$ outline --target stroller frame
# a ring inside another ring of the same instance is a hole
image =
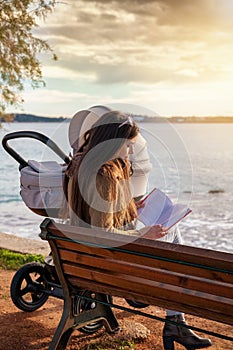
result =
[[[23,265],[15,274],[12,279],[10,288],[11,298],[17,308],[25,312],[32,312],[43,306],[49,297],[54,297],[59,299],[63,299],[63,292],[54,266],[48,263],[45,258],[44,264],[34,262]],[[20,131],[7,134],[3,137],[2,144],[3,148],[19,163],[19,170],[29,165],[28,162],[9,145],[10,140],[22,138],[30,138],[38,140],[47,146],[67,164],[70,162],[70,157],[65,154],[58,146],[57,144],[48,137],[38,132],[30,131]],[[76,309],[77,313],[81,313],[82,311],[92,309],[96,307],[96,303],[92,301],[92,303],[78,297],[77,294],[76,301]],[[84,327],[80,328],[80,331],[87,334],[91,334],[97,332],[103,325],[101,321],[91,323]],[[35,210],[28,208],[38,215],[47,216],[46,210]],[[91,291],[80,290],[81,295],[85,295],[86,297],[90,297]],[[53,212],[53,217],[56,217],[57,213]]]
[[[54,265],[48,262],[50,256],[45,259],[44,264],[34,262],[23,265],[15,274],[12,279],[10,288],[11,298],[17,308],[25,312],[32,312],[43,306],[49,297],[54,297],[59,299],[63,299],[63,292]],[[59,156],[63,162],[68,165],[70,161],[70,157],[65,154],[57,145],[57,144],[48,137],[38,132],[30,131],[20,131],[10,133],[4,136],[2,141],[2,145],[6,152],[12,156],[19,164],[19,170],[29,165],[27,161],[12,148],[9,144],[10,140],[22,138],[30,138],[38,140],[47,146]],[[93,293],[89,290],[80,290],[80,292],[76,297],[76,307],[75,305],[76,313],[78,314],[84,311],[96,308],[96,301],[89,301]],[[102,321],[95,321],[79,329],[82,333],[91,334],[97,332],[103,325]],[[149,305],[146,304],[126,299],[127,302],[130,306],[141,309]],[[46,210],[35,210],[28,207],[32,211],[37,214],[46,217],[48,216]],[[53,212],[53,217],[57,217],[57,213]],[[110,296],[106,296],[110,301],[112,300]],[[48,213],[51,214],[51,209]],[[82,297],[86,297],[86,300]]]

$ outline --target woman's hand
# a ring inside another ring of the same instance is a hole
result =
[[[142,237],[148,239],[155,240],[164,236],[169,232],[161,226],[163,225],[153,225],[155,226],[145,227],[139,230],[142,235]]]

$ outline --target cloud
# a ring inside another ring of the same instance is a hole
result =
[[[143,1],[139,0],[114,1],[100,0],[94,2],[90,0],[76,1],[69,0],[64,4],[58,5],[54,13],[49,17],[49,21],[42,25],[40,32],[53,46],[59,58],[56,64],[58,74],[66,69],[74,76],[87,74],[88,78],[99,84],[114,84],[135,82],[152,83],[171,81],[176,84],[193,81],[193,83],[207,79],[217,79],[225,76],[226,67],[232,62],[231,46],[233,37],[230,22],[224,23],[224,15],[231,5],[230,0],[147,0]]]

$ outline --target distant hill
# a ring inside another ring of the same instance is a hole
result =
[[[149,122],[159,123],[163,123],[165,120],[171,123],[233,123],[233,117],[219,116],[208,116],[204,117],[192,116],[182,116],[162,117],[154,117],[142,116],[138,117],[139,118],[138,120],[136,115],[134,119],[138,122],[151,123]]]
[[[233,123],[233,117],[220,116],[216,117],[210,116],[203,117],[189,116],[185,117],[181,116],[166,117],[154,116],[156,117],[151,117],[144,115],[132,115],[137,123],[143,122],[144,123],[163,123],[168,120],[171,123]],[[70,122],[71,118],[59,117],[48,117],[38,116],[30,114],[8,114],[5,118],[6,121],[21,122]],[[5,120],[3,116],[2,121]]]
[[[230,117],[223,116],[219,116],[213,117],[215,116],[198,117],[194,116],[188,117],[175,116],[173,117],[166,118],[172,123],[233,123],[233,117],[229,116]]]
[[[48,117],[38,116],[30,114],[14,114],[12,115],[14,122],[67,122],[71,120],[69,118],[59,117]]]

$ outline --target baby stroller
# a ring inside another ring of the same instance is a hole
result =
[[[20,131],[7,134],[2,141],[3,147],[19,164],[21,183],[21,195],[26,205],[35,213],[42,216],[57,218],[62,200],[62,183],[63,175],[70,158],[50,139],[46,136],[37,132],[27,131]],[[19,269],[13,277],[10,288],[11,298],[16,307],[25,312],[32,312],[43,306],[50,296],[61,299],[63,299],[62,289],[54,267],[52,263],[52,256],[45,257],[44,264],[36,262],[26,264]],[[55,162],[46,162],[26,161],[9,145],[9,141],[21,138],[33,138],[45,144],[57,154],[64,163],[59,164]],[[95,307],[95,304],[81,299],[76,296],[76,309],[77,313]],[[80,331],[90,334],[99,330],[102,326],[101,322],[96,322],[88,325],[80,329]],[[91,291],[81,291],[85,296],[90,297]]]
[[[41,133],[29,131],[20,131],[7,134],[2,140],[2,144],[5,150],[19,163],[21,194],[22,199],[28,208],[38,215],[47,217],[58,218],[59,210],[62,204],[63,196],[62,184],[65,171],[70,161],[70,157],[63,152],[51,139]],[[47,301],[50,296],[63,299],[62,289],[54,267],[52,261],[52,256],[45,257],[44,265],[36,262],[23,265],[15,274],[11,283],[11,298],[16,307],[25,312],[31,312],[37,310]],[[69,140],[74,152],[79,148],[83,141],[82,136],[100,116],[110,110],[107,106],[95,106],[87,110],[79,111],[72,119],[69,128]],[[21,138],[31,138],[43,143],[51,149],[61,160],[61,164],[54,161],[39,162],[32,160],[27,161],[23,158],[9,145],[9,141]],[[144,173],[140,172],[140,167],[133,172],[141,186],[137,185],[138,193],[134,193],[135,197],[144,191],[140,187],[145,186],[146,180],[144,175],[150,171],[150,165],[143,157],[145,146],[143,143],[139,152],[143,165],[147,164],[147,169],[144,165]],[[88,301],[79,296],[84,296],[89,298],[93,295],[92,291],[86,290],[82,290],[76,298],[76,313],[81,313],[82,311],[95,308],[95,302]],[[102,326],[102,321],[98,321],[90,324],[80,329],[82,332],[90,334],[99,330]],[[130,305],[134,307],[141,308],[148,305],[127,300]],[[110,296],[108,301],[112,302]]]

